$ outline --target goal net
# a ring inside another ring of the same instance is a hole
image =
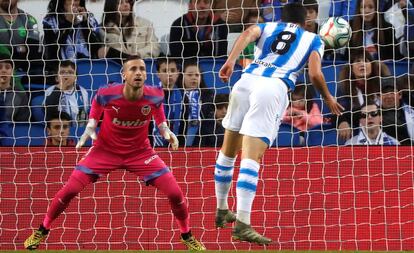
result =
[[[78,152],[74,146],[84,131],[90,104],[98,88],[109,83],[122,83],[122,57],[136,51],[145,59],[148,85],[162,87],[162,80],[176,80],[176,92],[166,92],[166,115],[173,130],[177,132],[181,144],[178,151],[173,151],[160,139],[157,131],[150,125],[149,136],[152,145],[174,174],[188,201],[192,233],[210,250],[414,250],[414,183],[412,138],[414,139],[411,62],[410,33],[411,3],[399,11],[395,5],[385,6],[378,0],[378,11],[394,25],[393,32],[403,36],[380,46],[395,46],[390,58],[379,61],[363,46],[351,44],[343,50],[326,50],[322,68],[330,93],[346,105],[345,117],[333,117],[318,93],[312,87],[306,69],[298,76],[297,92],[289,92],[289,99],[305,106],[307,113],[315,106],[320,113],[316,124],[307,119],[301,126],[296,115],[287,116],[280,127],[277,138],[262,159],[256,196],[252,211],[252,227],[274,241],[269,247],[231,241],[231,227],[217,230],[214,223],[216,207],[214,184],[214,166],[223,138],[221,119],[226,112],[230,91],[242,74],[242,69],[252,61],[252,47],[242,52],[229,83],[220,80],[218,73],[238,35],[251,23],[278,19],[283,4],[278,1],[242,1],[242,8],[232,7],[229,1],[213,1],[215,17],[207,16],[208,22],[195,29],[191,22],[196,24],[200,16],[186,14],[193,1],[155,0],[136,1],[133,12],[142,19],[134,19],[137,29],[121,31],[134,37],[130,41],[119,43],[116,27],[101,27],[104,8],[115,8],[105,0],[86,1],[86,9],[95,16],[96,26],[89,13],[66,27],[55,27],[55,21],[46,19],[47,15],[61,7],[51,5],[45,0],[19,0],[18,7],[23,11],[7,29],[9,38],[4,42],[0,37],[0,65],[3,69],[12,61],[13,79],[0,71],[0,81],[7,80],[14,86],[0,90],[0,250],[22,250],[24,241],[42,222],[48,206],[56,193],[67,180],[75,165],[88,150],[90,142]],[[54,222],[49,235],[39,248],[49,250],[184,250],[167,198],[132,174],[123,170],[116,170],[81,192]],[[378,107],[382,132],[396,139],[401,145],[388,145],[381,135],[373,145],[347,142],[340,137],[340,123],[344,121],[357,142],[364,141],[358,135],[363,129],[361,113],[369,120],[379,116],[360,106],[370,100]],[[70,64],[59,68],[59,59],[77,63],[75,87],[63,92],[61,84],[71,78],[56,77],[73,75]],[[330,13],[355,20],[363,15],[349,6],[334,4]],[[329,16],[329,1],[319,1],[316,25]],[[202,74],[195,93],[189,88],[191,75],[198,71]],[[229,208],[236,210],[235,182],[229,194]],[[1,6],[0,20],[7,20],[14,8]],[[76,33],[76,24],[86,23],[88,32]],[[53,120],[54,110],[67,112],[69,120],[60,115]],[[118,49],[113,51],[98,52],[101,45]],[[392,17],[405,18],[403,29]],[[211,1],[197,0],[198,10]],[[184,25],[175,21],[183,15],[187,18]],[[315,9],[313,1],[304,1],[307,6]],[[235,165],[235,176],[239,169],[240,157]],[[363,72],[361,78],[354,76],[357,71]],[[367,63],[358,70],[360,61]],[[384,107],[387,101],[395,107]],[[195,40],[188,35],[195,32]],[[383,36],[378,33],[373,41]],[[379,31],[387,31],[384,25]],[[379,57],[385,53],[378,50]],[[56,59],[49,55],[54,52]]]

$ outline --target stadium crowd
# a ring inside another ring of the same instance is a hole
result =
[[[84,0],[50,0],[43,21],[43,32],[39,31],[37,20],[31,15],[18,7],[18,0],[0,0],[0,146],[18,145],[13,141],[23,133],[16,130],[37,123],[44,124],[43,132],[47,135],[40,145],[57,146],[75,146],[76,131],[84,127],[90,108],[90,103],[98,87],[106,83],[79,83],[81,63],[87,60],[93,64],[101,60],[121,70],[122,61],[131,55],[137,55],[147,61],[147,72],[155,74],[148,84],[164,90],[164,109],[172,131],[178,136],[181,146],[221,146],[224,130],[220,122],[226,113],[228,101],[228,90],[216,89],[219,79],[214,65],[222,63],[228,52],[228,34],[242,31],[254,23],[280,20],[280,9],[288,2],[299,2],[292,0],[233,1],[203,0],[189,0],[188,12],[175,20],[167,37],[170,46],[164,49],[155,34],[152,22],[135,14],[134,9],[135,0],[105,0],[103,4],[104,14],[99,22],[88,9]],[[328,112],[319,95],[309,83],[305,69],[296,90],[290,93],[291,104],[284,117],[283,124],[289,126],[291,131],[283,137],[293,140],[294,135],[300,135],[299,142],[288,142],[288,146],[310,145],[308,141],[312,136],[312,131],[334,130],[336,134],[324,137],[318,142],[322,145],[412,145],[414,138],[414,97],[410,62],[414,53],[414,9],[412,0],[360,0],[346,1],[332,0],[329,15],[343,17],[348,20],[352,29],[352,36],[347,47],[335,50],[326,48],[323,68],[335,75],[328,84],[330,90],[346,109],[340,117],[334,117]],[[318,18],[318,0],[300,0],[307,9],[308,17],[305,29],[317,33],[320,22]],[[244,67],[251,61],[255,45],[249,45],[240,56],[239,64]],[[153,146],[167,146],[155,127],[150,129]],[[107,77],[108,83],[123,81]],[[91,71],[89,75],[102,75],[102,72]],[[407,66],[398,72],[397,66]],[[278,139],[273,145],[281,145]],[[29,141],[27,145],[36,145]]]

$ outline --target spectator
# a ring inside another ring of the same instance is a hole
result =
[[[25,91],[17,88],[14,81],[13,75],[14,67],[13,62],[8,54],[3,53],[5,52],[0,52],[0,98],[1,102],[4,106],[4,118],[3,120],[12,122],[13,121],[28,122],[30,117],[28,99]]]
[[[399,145],[399,142],[397,140],[383,132],[381,126],[381,116],[379,108],[375,103],[369,103],[362,105],[360,114],[359,118],[360,129],[358,134],[346,142],[345,145]]]
[[[220,17],[215,17],[212,15],[211,4],[211,0],[190,0],[188,13],[185,14],[173,22],[170,31],[170,50],[171,56],[184,58],[201,57],[225,57],[227,54],[227,42],[228,28],[227,26]]]
[[[179,76],[178,66],[176,60],[172,58],[158,58],[157,63],[157,75],[160,80],[160,85],[164,91],[164,110],[167,119],[170,125],[169,126],[171,130],[176,135],[178,135],[180,128],[181,113],[182,95],[180,91],[177,86],[177,80]],[[154,146],[164,146],[168,145],[168,141],[167,141],[160,135],[158,131],[158,127],[154,127]]]
[[[47,123],[47,137],[45,145],[48,146],[59,146],[57,147],[69,146],[73,147],[76,145],[74,140],[69,137],[71,121],[71,117],[67,113],[55,111],[48,116]]]
[[[375,61],[368,52],[361,50],[355,50],[351,55],[350,63],[342,68],[339,74],[338,88],[339,90],[339,101],[345,109],[344,113],[338,119],[338,134],[341,139],[344,140],[351,138],[352,134],[351,126],[358,127],[357,120],[352,116],[356,116],[355,112],[360,109],[361,105],[365,103],[369,100],[375,101],[377,99],[376,95],[380,90],[378,78],[390,75],[390,71],[384,63]]]
[[[183,69],[182,86],[184,91],[183,96],[180,131],[179,141],[186,146],[199,146],[200,142],[200,131],[201,121],[204,119],[210,119],[214,117],[214,112],[213,95],[205,85],[201,71],[197,61],[186,61]]]
[[[228,106],[229,98],[228,94],[217,94],[214,100],[215,108],[214,118],[208,119],[203,119],[201,126],[201,133],[202,135],[201,146],[210,147],[218,147],[222,145],[224,137],[224,133],[225,129],[222,125],[222,121],[226,114]]]
[[[0,44],[6,45],[11,48],[11,53],[15,66],[15,70],[26,72],[30,70],[33,70],[42,63],[41,59],[42,49],[40,42],[40,36],[36,19],[29,14],[18,8],[18,0],[0,0]]]
[[[307,131],[307,130],[323,123],[323,118],[320,110],[317,104],[312,101],[314,94],[312,87],[308,86],[304,84],[297,84],[294,91],[290,94],[291,98],[291,102],[283,118],[283,122],[292,125],[296,128],[303,131]]]
[[[229,25],[230,32],[241,32],[245,20],[247,20],[249,16],[255,15],[257,16],[258,11],[257,0],[242,0],[244,1],[236,0],[229,0],[225,1],[221,0],[214,0],[213,3],[213,7],[214,15],[219,16],[225,23]]]
[[[331,0],[331,3],[329,13],[329,17],[341,17],[349,21],[353,19],[355,15],[357,4],[357,0],[351,0],[347,1],[341,0]]]
[[[303,4],[307,11],[307,18],[306,23],[304,28],[308,31],[311,32],[318,34],[319,28],[319,26],[317,22],[315,21],[318,19],[318,15],[319,11],[318,12],[319,7],[318,2],[315,0],[303,0]]]
[[[403,103],[410,105],[412,107],[414,107],[414,75],[409,73],[405,74],[402,74],[404,75],[398,77],[396,81],[397,83],[397,87],[400,92],[402,95],[402,99]]]
[[[396,139],[403,145],[412,145],[414,138],[414,109],[410,106],[402,102],[402,96],[393,78],[381,79],[381,92],[380,101],[382,112],[382,119],[383,131],[389,135]]]
[[[45,92],[46,99],[45,103],[46,109],[46,119],[51,115],[56,114],[56,112],[66,112],[74,122],[74,124],[79,123],[82,125],[86,122],[90,106],[89,96],[86,89],[76,84],[76,65],[72,62],[68,60],[60,62],[57,79],[57,84],[48,88]]]
[[[133,8],[135,0],[105,0],[104,11],[102,21],[103,39],[109,48],[106,56],[109,58],[124,59],[131,55],[137,55],[143,58],[158,57],[160,50],[160,46],[154,32],[153,26],[151,22],[143,18],[134,15]]]
[[[239,58],[239,63],[243,68],[250,64],[253,61],[254,57],[254,52],[255,42],[250,42],[247,47],[244,49]],[[251,11],[246,17],[243,24],[244,26],[244,30],[245,30],[252,25],[259,23],[263,23],[264,22],[262,17],[256,12],[256,13]]]
[[[101,41],[100,36],[100,29],[98,23],[92,14],[86,10],[85,4],[85,0],[50,0],[48,7],[48,12],[43,20],[45,56],[51,68],[58,66],[58,60],[72,60],[84,58],[103,58],[106,54],[106,50]]]
[[[389,23],[393,26],[395,33],[395,39],[399,44],[399,51],[402,55],[406,57],[414,54],[414,47],[413,43],[414,39],[414,11],[413,4],[411,0],[399,0],[393,5],[384,13],[384,17],[385,21]]]
[[[391,25],[384,21],[383,14],[378,12],[377,0],[358,0],[357,3],[356,16],[351,20],[352,36],[350,42],[350,46],[354,48],[365,48],[370,53],[373,58],[382,60],[391,59],[397,59],[401,58],[397,45],[398,41],[395,40],[393,30]]]

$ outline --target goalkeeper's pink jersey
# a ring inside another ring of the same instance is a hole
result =
[[[144,86],[143,97],[136,101],[129,101],[124,98],[123,93],[124,84],[115,84],[100,88],[93,100],[89,117],[99,121],[103,112],[103,118],[97,140],[93,145],[98,145],[117,153],[129,153],[150,146],[148,135],[148,126],[153,116],[157,126],[166,120],[164,113],[163,106],[164,93],[162,89],[152,87]]]

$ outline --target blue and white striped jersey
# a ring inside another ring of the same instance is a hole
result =
[[[301,69],[305,66],[312,51],[317,51],[323,58],[324,44],[319,36],[305,30],[298,25],[291,23],[273,22],[258,24],[261,30],[261,35],[256,42],[254,57],[254,61],[244,69],[244,72],[267,77],[276,77],[281,79],[288,85],[291,90],[294,90],[296,80]]]

